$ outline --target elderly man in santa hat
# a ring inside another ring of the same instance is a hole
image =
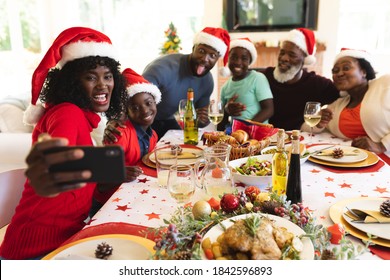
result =
[[[331,103],[339,97],[339,92],[330,79],[318,75],[314,72],[307,72],[304,67],[315,63],[315,46],[316,42],[314,32],[308,29],[302,28],[292,29],[288,34],[286,38],[282,41],[278,57],[278,63],[276,67],[267,67],[264,72],[269,82],[273,96],[274,108],[274,113],[268,122],[279,128],[283,128],[286,130],[300,129],[304,122],[303,113],[306,102],[311,101],[319,102],[322,104],[327,104]],[[227,110],[231,114],[240,114],[238,109],[241,105],[234,102],[227,103]]]

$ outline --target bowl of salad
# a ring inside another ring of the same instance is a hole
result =
[[[259,155],[243,158],[238,159],[228,162],[232,170],[233,178],[235,183],[243,184],[246,186],[255,186],[263,190],[271,186],[272,180],[272,154],[265,155]]]

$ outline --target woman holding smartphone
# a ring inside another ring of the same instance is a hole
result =
[[[109,38],[96,30],[82,27],[74,27],[65,30],[58,36],[35,71],[32,78],[32,104],[25,114],[27,122],[36,125],[32,134],[33,144],[46,138],[41,135],[49,135],[55,139],[34,145],[26,160],[28,167],[26,171],[27,178],[21,200],[9,225],[0,249],[0,257],[6,259],[38,259],[55,249],[84,226],[96,191],[96,183],[76,184],[66,184],[74,179],[85,179],[90,177],[91,173],[87,171],[67,173],[59,172],[51,174],[48,170],[51,165],[63,161],[82,157],[83,153],[80,149],[44,155],[44,151],[55,146],[93,145],[90,133],[98,124],[100,120],[98,113],[105,113],[108,119],[118,118],[123,111],[126,98],[125,81],[119,70],[120,63],[116,61],[116,54]],[[38,98],[46,106],[36,105]]]

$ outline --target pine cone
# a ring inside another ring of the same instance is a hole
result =
[[[344,156],[344,153],[342,149],[340,148],[336,148],[334,149],[332,154],[333,158],[337,158],[336,159],[340,158]]]
[[[282,206],[282,204],[278,202],[270,200],[271,201],[263,201],[260,205],[260,211],[263,213],[271,214],[274,215],[278,215],[275,212],[275,208]]]
[[[321,259],[322,260],[336,260],[336,258],[334,254],[331,250],[326,249],[322,252]]]
[[[192,254],[192,252],[190,251],[180,251],[176,253],[175,254],[173,257],[174,260],[191,260]]]
[[[95,251],[95,257],[99,259],[103,259],[107,260],[110,255],[112,255],[113,249],[114,248],[105,242],[100,243],[102,244],[98,244],[97,248]]]
[[[387,200],[382,203],[381,202],[380,209],[380,213],[385,216],[388,217],[390,217],[390,199],[387,199]]]

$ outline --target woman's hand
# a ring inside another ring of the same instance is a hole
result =
[[[139,176],[144,173],[141,167],[135,166],[126,166],[126,182],[130,182],[135,180]]]
[[[117,127],[121,127],[124,128],[126,127],[123,121],[119,120],[112,120],[108,122],[104,131],[103,142],[103,143],[108,144],[112,144],[116,143],[121,136],[121,133],[118,129],[117,131]]]
[[[226,102],[225,109],[226,113],[231,116],[241,116],[241,112],[245,110],[246,110],[246,106],[244,104],[237,102],[235,102],[238,97],[238,95],[234,95],[232,98],[231,97],[227,103]]]
[[[381,142],[377,143],[372,140],[367,136],[363,136],[365,137],[358,137],[352,140],[351,146],[363,149],[379,154],[387,151],[386,150],[386,149]]]
[[[50,197],[56,196],[62,192],[79,188],[85,185],[84,183],[68,183],[77,180],[84,180],[90,178],[92,175],[90,171],[85,170],[70,172],[50,172],[49,169],[52,165],[82,158],[84,156],[84,152],[80,149],[76,149],[46,154],[44,152],[49,149],[57,147],[67,146],[69,141],[65,138],[52,138],[47,134],[43,134],[39,136],[38,142],[34,144],[26,159],[27,167],[25,174],[36,193],[41,196]]]
[[[322,128],[326,126],[333,118],[333,111],[327,108],[323,108],[325,109],[321,109],[321,120],[317,125],[318,128]]]

